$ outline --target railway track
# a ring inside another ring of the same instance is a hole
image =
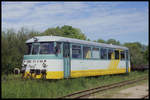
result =
[[[101,86],[94,88],[88,89],[81,91],[66,95],[67,96],[60,97],[63,98],[81,98],[91,96],[89,95],[93,94],[103,91],[114,88],[124,86],[129,84],[133,84],[133,83],[143,80],[145,80],[149,77],[141,77],[143,78],[139,78],[136,80],[128,80],[120,82],[107,85],[103,86]],[[143,98],[147,98],[145,97],[147,96],[143,97]]]

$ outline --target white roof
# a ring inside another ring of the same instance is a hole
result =
[[[108,44],[94,42],[83,40],[76,39],[72,38],[69,38],[57,36],[36,36],[26,41],[26,43],[30,43],[34,42],[35,38],[36,40],[37,38],[38,42],[43,42],[54,41],[67,42],[76,43],[90,45],[98,46],[105,47],[114,48],[128,50],[128,48],[126,47],[116,45]]]

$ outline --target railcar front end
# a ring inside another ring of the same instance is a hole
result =
[[[27,43],[28,52],[27,53],[24,57],[23,61],[22,66],[23,77],[26,78],[37,78],[54,79],[58,79],[63,78],[63,63],[61,47],[63,45],[59,42],[55,42],[51,41],[52,42],[35,42]]]

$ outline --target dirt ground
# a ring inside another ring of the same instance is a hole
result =
[[[149,84],[147,81],[146,83],[142,83],[142,84],[131,87],[124,89],[122,89],[116,93],[111,93],[113,94],[106,93],[103,95],[97,95],[99,94],[88,97],[90,98],[140,98],[147,95],[148,93],[149,95]]]
[[[139,85],[129,88],[122,90],[116,95],[116,94],[111,97],[113,98],[140,98],[144,96],[149,94],[149,88],[148,83],[144,83],[144,84]]]

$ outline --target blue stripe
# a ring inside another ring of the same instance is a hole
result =
[[[62,57],[54,55],[24,55],[24,60],[31,59],[62,59]]]

